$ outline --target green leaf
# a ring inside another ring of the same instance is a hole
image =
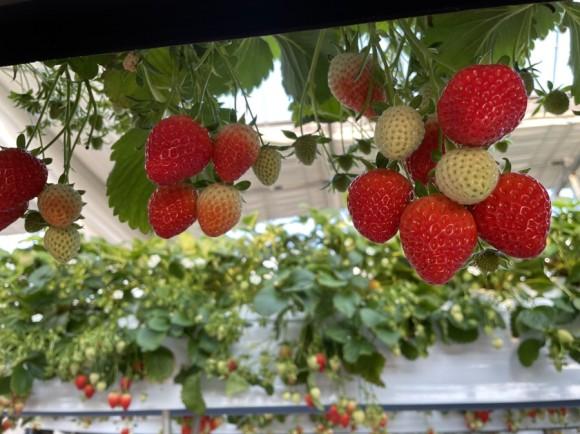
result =
[[[334,295],[333,300],[334,307],[340,312],[348,318],[351,318],[354,314],[356,310],[357,306],[360,301],[360,297],[354,291],[349,293],[341,293]]]
[[[141,327],[137,333],[136,341],[143,351],[153,351],[160,347],[166,336],[166,334],[161,332],[157,332],[145,327]]]
[[[32,375],[29,370],[25,369],[24,365],[20,364],[14,368],[11,378],[10,384],[10,388],[13,394],[24,397],[29,395],[32,389],[34,379]]]
[[[385,315],[373,309],[366,308],[361,309],[359,314],[362,321],[368,328],[373,328],[385,321],[386,319]]]
[[[229,375],[226,382],[225,391],[227,396],[231,397],[237,394],[243,393],[249,389],[250,385],[243,377],[238,374],[234,372]]]
[[[147,178],[144,167],[144,145],[148,135],[148,131],[137,129],[132,129],[122,136],[112,147],[111,159],[115,165],[107,178],[107,193],[109,205],[121,222],[126,222],[133,229],[137,229],[146,234],[150,232],[150,228],[147,215],[147,203],[154,190],[154,186]]]
[[[22,149],[24,149],[26,145],[26,139],[24,134],[19,134],[16,141],[17,148]]]
[[[80,80],[90,80],[97,76],[98,72],[98,64],[97,59],[91,56],[84,56],[82,57],[77,57],[69,59],[68,63],[71,68],[78,76]]]
[[[0,395],[10,395],[12,391],[11,388],[11,377],[1,377],[0,380]]]
[[[280,48],[281,55],[280,59],[282,76],[282,84],[287,94],[297,102],[301,99],[318,38],[319,30],[280,34],[274,36]],[[313,87],[317,101],[323,101],[331,97],[327,82],[329,63],[328,58],[337,53],[333,45],[337,40],[337,31],[329,29],[325,33],[320,49],[320,53],[316,68]]]
[[[479,333],[477,328],[464,329],[457,327],[450,322],[448,324],[448,337],[452,340],[459,343],[467,343],[474,342],[478,337]]]
[[[147,327],[153,331],[158,332],[166,332],[170,329],[171,325],[170,326],[169,318],[165,316],[153,316],[147,320]]]
[[[237,190],[241,191],[245,191],[249,189],[251,185],[251,182],[246,180],[244,181],[239,182],[234,186]]]
[[[325,273],[321,273],[317,278],[317,282],[322,286],[333,289],[340,288],[347,286],[347,282],[340,280],[335,279],[334,277],[330,275]]]
[[[365,355],[370,355],[374,352],[374,347],[365,339],[360,337],[356,337],[348,341],[343,347],[343,352],[344,360],[348,363],[352,364],[357,362],[360,356]]]
[[[269,44],[261,38],[247,38],[243,39],[233,54],[237,59],[235,66],[237,77],[242,87],[249,91],[259,86],[268,76],[273,69],[273,56]]]
[[[484,55],[491,55],[490,62],[496,62],[504,56],[515,57],[514,61],[520,61],[526,57],[534,46],[533,40],[544,38],[558,23],[560,16],[543,5],[517,5],[437,15],[433,16],[432,23],[426,30],[424,41],[426,46],[438,45],[437,61],[442,62],[456,69],[475,63]]]
[[[413,342],[405,340],[401,340],[400,343],[400,347],[402,355],[409,360],[415,360],[419,357],[419,352],[416,346]]]
[[[573,81],[571,91],[574,98],[574,104],[580,104],[580,10],[576,7],[575,9],[571,4],[565,8],[566,12],[562,23],[568,27],[570,34],[570,56],[568,62],[573,74]]]
[[[547,315],[550,315],[547,308],[538,307],[532,309],[524,310],[519,314],[516,321],[520,323],[531,329],[540,331],[544,331],[551,326],[551,318]]]
[[[351,333],[349,329],[341,326],[337,324],[330,326],[324,328],[324,335],[337,342],[344,344],[349,340]]]
[[[270,316],[278,313],[286,307],[288,303],[288,300],[280,296],[280,295],[273,286],[265,286],[256,296],[254,300],[254,308],[257,313],[263,316]]]
[[[146,89],[138,85],[136,80],[137,74],[126,72],[128,71],[117,69],[109,69],[103,73],[102,77],[103,81],[103,88],[104,92],[111,102],[123,108],[128,108],[133,104],[135,100],[146,100],[150,98],[150,96]]]
[[[164,347],[161,347],[154,351],[144,353],[144,365],[145,375],[148,381],[157,382],[162,382],[167,379],[170,378],[173,373],[175,366],[175,360],[172,352],[168,349]]]
[[[355,364],[346,364],[347,370],[351,373],[361,375],[364,379],[373,384],[383,387],[385,386],[381,379],[381,375],[384,369],[386,360],[380,353],[374,352],[369,355],[361,355]]]
[[[375,328],[373,331],[377,338],[386,345],[390,347],[395,346],[398,342],[401,336],[398,331],[389,330],[381,328]]]
[[[190,319],[182,313],[180,312],[173,312],[170,317],[170,320],[172,324],[183,327],[189,327],[193,325],[194,324],[193,320]]]
[[[204,415],[206,408],[201,389],[201,378],[199,373],[197,373],[188,377],[183,384],[181,394],[181,399],[188,410],[197,415]]]
[[[521,342],[519,346],[517,351],[519,359],[522,365],[526,367],[530,367],[538,358],[540,349],[543,347],[544,343],[543,341],[536,339],[526,339],[525,341]]]

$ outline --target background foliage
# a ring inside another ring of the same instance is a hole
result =
[[[312,229],[297,234],[278,224],[256,228],[254,215],[245,219],[245,224],[232,238],[210,239],[182,236],[173,244],[158,240],[135,241],[131,247],[113,246],[99,239],[84,243],[77,261],[61,267],[37,244],[11,253],[0,251],[0,305],[4,314],[0,317],[0,394],[27,397],[36,381],[51,378],[72,381],[76,374],[98,372],[109,386],[121,375],[156,382],[170,378],[175,367],[175,356],[166,346],[174,341],[187,342],[187,360],[175,380],[183,384],[182,400],[191,411],[204,412],[201,378],[213,377],[225,380],[228,395],[244,392],[250,385],[259,385],[272,394],[277,379],[288,385],[317,383],[307,359],[322,352],[334,367],[325,374],[340,384],[350,374],[377,385],[387,357],[402,356],[410,360],[427,356],[434,343],[457,344],[475,341],[482,332],[493,336],[496,329],[507,327],[520,342],[518,356],[524,367],[533,364],[543,348],[559,370],[565,363],[580,362],[580,337],[577,320],[580,309],[580,206],[576,203],[558,201],[548,247],[543,256],[533,261],[519,261],[492,275],[483,275],[471,267],[459,273],[448,285],[432,287],[419,280],[404,257],[397,241],[378,246],[359,237],[349,223],[336,214],[318,211],[297,220]],[[262,348],[240,353],[233,351],[245,330],[257,322],[268,326],[271,334]],[[233,358],[237,366],[233,372],[228,365]]]

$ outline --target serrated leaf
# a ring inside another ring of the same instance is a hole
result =
[[[337,342],[345,344],[349,339],[351,334],[350,330],[341,326],[337,324],[324,328],[324,334],[331,339]]]
[[[357,337],[348,341],[343,347],[343,352],[344,360],[348,363],[353,364],[357,362],[361,356],[366,355],[370,355],[374,352],[374,348],[368,341],[361,337]]]
[[[540,350],[545,343],[541,340],[529,338],[519,344],[517,352],[519,359],[522,365],[526,367],[530,367],[537,359],[539,355]]]
[[[381,378],[382,373],[386,362],[385,358],[380,354],[374,351],[372,354],[359,356],[357,362],[353,364],[346,364],[347,370],[351,373],[360,375],[367,381],[373,384],[383,387],[385,386]]]
[[[162,347],[154,351],[150,352],[145,352],[143,357],[145,374],[148,381],[155,382],[162,382],[171,377],[175,367],[175,359],[172,352],[169,349]]]
[[[234,53],[236,60],[235,69],[239,82],[243,88],[249,91],[259,86],[269,75],[273,68],[273,56],[269,44],[261,38],[255,37],[253,38],[246,38],[241,41]]]
[[[141,327],[137,333],[136,340],[140,348],[144,351],[153,351],[160,347],[164,340],[166,336],[166,334],[162,332],[158,332],[151,330],[146,327]]]
[[[479,335],[478,328],[464,329],[457,327],[450,322],[449,321],[447,330],[448,336],[451,340],[460,343],[468,343],[476,341]]]
[[[144,146],[149,132],[141,129],[132,129],[125,134],[112,146],[111,159],[114,165],[107,179],[107,193],[109,205],[121,222],[125,222],[133,229],[137,229],[146,234],[150,232],[150,228],[147,215],[147,206],[149,198],[154,190],[154,185],[148,180],[144,167]]]
[[[201,390],[201,378],[199,373],[197,373],[188,377],[183,384],[181,392],[181,399],[188,410],[197,415],[203,415],[206,409],[206,405]]]
[[[226,382],[225,388],[226,396],[231,397],[237,394],[243,393],[249,389],[250,385],[243,377],[238,374],[234,372],[229,375]]]
[[[278,313],[286,307],[288,303],[288,300],[284,298],[278,293],[274,287],[270,286],[265,286],[256,296],[254,300],[254,310],[259,314],[263,316],[270,316]]]
[[[347,282],[346,282],[342,280],[338,280],[331,276],[331,275],[325,273],[321,273],[317,278],[317,282],[321,285],[325,287],[333,289],[347,286]]]
[[[348,318],[351,318],[354,314],[356,310],[357,306],[360,301],[360,296],[353,292],[342,294],[343,293],[336,294],[333,298],[333,303],[335,308],[344,315]]]
[[[398,342],[401,336],[399,332],[391,330],[384,329],[379,327],[374,329],[373,331],[377,338],[386,345],[390,347],[395,346]]]
[[[25,368],[23,364],[18,364],[14,369],[11,376],[10,384],[10,388],[13,394],[19,396],[24,397],[28,396],[32,389],[34,379],[30,371]]]
[[[362,322],[366,327],[373,328],[382,323],[386,320],[385,315],[373,309],[366,308],[361,309],[359,314]]]
[[[94,78],[98,73],[98,63],[96,58],[92,56],[84,56],[80,57],[76,57],[69,59],[67,63],[68,63],[71,68],[78,76],[80,80],[90,80]]]

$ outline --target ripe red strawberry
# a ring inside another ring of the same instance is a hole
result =
[[[207,130],[197,122],[185,115],[174,115],[159,122],[151,131],[146,146],[145,169],[150,180],[160,185],[164,185],[176,183],[193,176],[202,171],[212,158],[212,144]]]
[[[170,238],[181,233],[190,227],[195,221],[197,217],[197,192],[190,184],[176,184],[175,185],[161,186],[151,195],[148,205],[148,216],[150,224],[157,235],[163,238]]]
[[[422,279],[431,284],[443,284],[452,278],[456,271],[462,267],[470,256],[477,242],[477,229],[473,217],[467,209],[440,194],[435,194],[418,199],[409,205],[402,214],[400,226],[400,238],[405,255]]]
[[[347,413],[343,413],[345,414],[342,414],[340,419],[340,423],[343,428],[347,428],[350,424],[350,415]]]
[[[120,406],[121,395],[119,393],[115,392],[110,392],[108,395],[108,403],[111,408],[116,408],[114,407]]]
[[[0,232],[4,229],[9,226],[17,220],[24,215],[28,208],[28,202],[24,202],[12,208],[4,209],[0,209]]]
[[[203,232],[210,237],[216,237],[225,233],[234,227],[240,219],[241,213],[241,196],[238,190],[233,187],[220,184],[212,184],[204,189],[200,195],[198,202],[198,214],[199,224]]]
[[[551,208],[550,199],[546,190],[538,181],[528,175],[517,173],[506,173],[501,175],[493,192],[483,201],[474,206],[472,210],[480,237],[499,250],[508,255],[518,258],[530,258],[539,255],[545,247],[550,224]]]
[[[326,356],[322,353],[318,353],[314,356],[316,357],[316,361],[318,365],[320,373],[321,372],[323,372],[325,370],[327,362],[327,360]]]
[[[314,402],[313,398],[310,394],[306,394],[304,398],[305,402],[308,407],[314,407]]]
[[[241,124],[232,124],[222,127],[215,138],[213,160],[216,171],[220,178],[225,182],[232,182],[238,179],[256,162],[260,149],[260,144],[258,134],[251,127]]]
[[[237,370],[238,366],[237,362],[235,359],[231,359],[227,362],[227,366],[228,370],[230,373],[236,370]]]
[[[381,84],[375,81],[373,75],[373,70],[376,66],[372,59],[367,59],[367,63],[361,73],[361,68],[365,59],[364,54],[352,53],[343,53],[334,57],[330,63],[328,75],[328,84],[331,92],[340,103],[349,108],[359,113],[363,110],[368,96],[370,86],[372,86],[372,94],[370,100],[364,113],[365,116],[370,117],[378,115],[372,108],[372,102],[382,102],[386,100],[385,94]]]
[[[93,396],[95,392],[95,389],[93,385],[91,384],[87,384],[84,388],[83,390],[84,394],[87,399],[91,399]]]
[[[524,84],[517,72],[504,65],[473,65],[465,68],[456,73],[449,82],[443,92],[437,106],[438,119],[443,132],[448,138],[461,145],[475,147],[486,147],[498,141],[517,127],[524,116],[527,104],[527,96]]]
[[[126,411],[127,411],[131,404],[132,398],[131,394],[125,393],[121,395],[120,400],[120,406]]]
[[[46,183],[48,174],[47,169],[43,162],[33,156],[29,153],[23,150],[14,148],[0,149],[0,209],[8,209],[17,207],[39,195]]]
[[[127,427],[125,427],[121,429],[120,434],[130,434],[131,432],[129,428]]]
[[[78,390],[83,390],[88,383],[89,385],[89,381],[87,376],[83,375],[76,375],[74,383]]]
[[[436,119],[430,119],[425,124],[425,132],[423,140],[419,146],[406,160],[407,167],[412,178],[416,181],[426,184],[431,180],[429,173],[435,168],[436,164],[432,157],[434,151],[439,149],[442,153],[446,152],[444,146],[439,146],[439,134],[440,130],[439,125]]]
[[[128,377],[124,376],[120,378],[120,386],[122,391],[127,391],[130,389],[132,382],[132,380]]]
[[[351,184],[348,191],[348,208],[355,227],[361,234],[373,242],[380,243],[385,242],[394,236],[399,228],[400,217],[411,198],[412,188],[409,182],[400,174],[390,169],[375,169],[357,177]]]
[[[193,430],[191,425],[185,425],[185,424],[181,426],[181,434],[193,434]]]

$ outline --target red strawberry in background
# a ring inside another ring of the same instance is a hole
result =
[[[241,124],[232,124],[222,127],[215,138],[215,142],[213,158],[214,165],[217,173],[222,180],[226,182],[232,182],[240,178],[256,161],[258,157],[260,149],[260,144],[258,134],[251,127]]]
[[[89,382],[88,377],[84,375],[76,375],[74,383],[78,390],[83,390],[85,387]]]
[[[150,180],[159,185],[173,184],[196,175],[204,169],[211,159],[212,153],[212,144],[207,130],[197,122],[185,115],[176,115],[162,120],[152,129],[146,144],[145,169]]]
[[[390,169],[375,169],[357,177],[351,184],[348,190],[348,209],[356,229],[364,236],[373,242],[380,243],[385,242],[394,236],[399,228],[399,223],[403,211],[411,199],[412,188],[409,182],[400,174]]]
[[[369,93],[369,87],[372,86],[372,94],[369,102],[364,112],[364,116],[371,117],[378,115],[372,108],[372,102],[381,102],[386,100],[384,90],[380,83],[375,82],[373,75],[373,67],[376,67],[372,59],[367,59],[367,62],[361,72],[365,58],[364,54],[354,53],[343,53],[334,57],[330,63],[328,75],[328,83],[330,91],[341,104],[359,113],[364,109]]]
[[[28,208],[28,202],[23,202],[15,207],[6,209],[0,209],[0,231],[1,231],[9,226],[17,220],[24,215]]]
[[[518,258],[531,258],[540,254],[545,248],[550,225],[551,209],[550,199],[546,190],[540,183],[530,176],[518,173],[506,173],[501,175],[493,192],[483,201],[474,206],[472,210],[480,237],[499,250],[508,255]]]
[[[234,227],[239,221],[241,214],[242,201],[240,193],[235,187],[221,184],[212,184],[204,189],[199,196],[198,207],[199,225],[205,235],[212,237],[216,237],[224,234]]]
[[[120,406],[120,402],[121,396],[119,393],[115,392],[110,392],[108,395],[107,400],[108,398],[108,403],[111,408],[116,408],[114,407]]]
[[[95,389],[93,385],[91,384],[87,384],[83,389],[85,397],[88,399],[91,399],[95,393]]]
[[[451,79],[444,90],[437,104],[437,112],[440,125],[445,136],[459,144],[472,147],[486,147],[498,141],[517,127],[524,116],[527,104],[527,96],[524,84],[518,73],[504,65],[475,65],[464,68],[455,74]]]
[[[148,205],[148,216],[150,224],[157,235],[163,238],[170,238],[179,234],[188,229],[195,221],[197,217],[197,192],[191,185],[185,184],[175,184],[177,185],[161,186],[151,195]]]
[[[131,394],[125,393],[121,395],[120,400],[120,406],[124,409],[122,410],[127,411],[131,404],[132,398]]]
[[[433,159],[433,152],[440,149],[441,153],[445,153],[445,148],[439,144],[439,136],[440,130],[439,125],[436,119],[432,118],[425,123],[425,132],[423,140],[418,149],[413,152],[406,160],[407,167],[412,178],[416,181],[426,184],[431,180],[428,174],[435,168],[436,163]]]
[[[122,391],[127,391],[131,388],[132,382],[131,378],[124,376],[122,376],[119,381],[120,385]]]
[[[401,217],[400,230],[401,243],[406,257],[422,279],[431,284],[443,284],[452,278],[456,271],[462,267],[470,256],[477,242],[477,228],[472,215],[462,206],[439,194],[435,194],[418,199],[408,206]]]
[[[15,208],[32,199],[40,194],[46,185],[48,174],[47,168],[43,162],[36,158],[26,151],[15,148],[0,149],[0,210],[5,210]]]

